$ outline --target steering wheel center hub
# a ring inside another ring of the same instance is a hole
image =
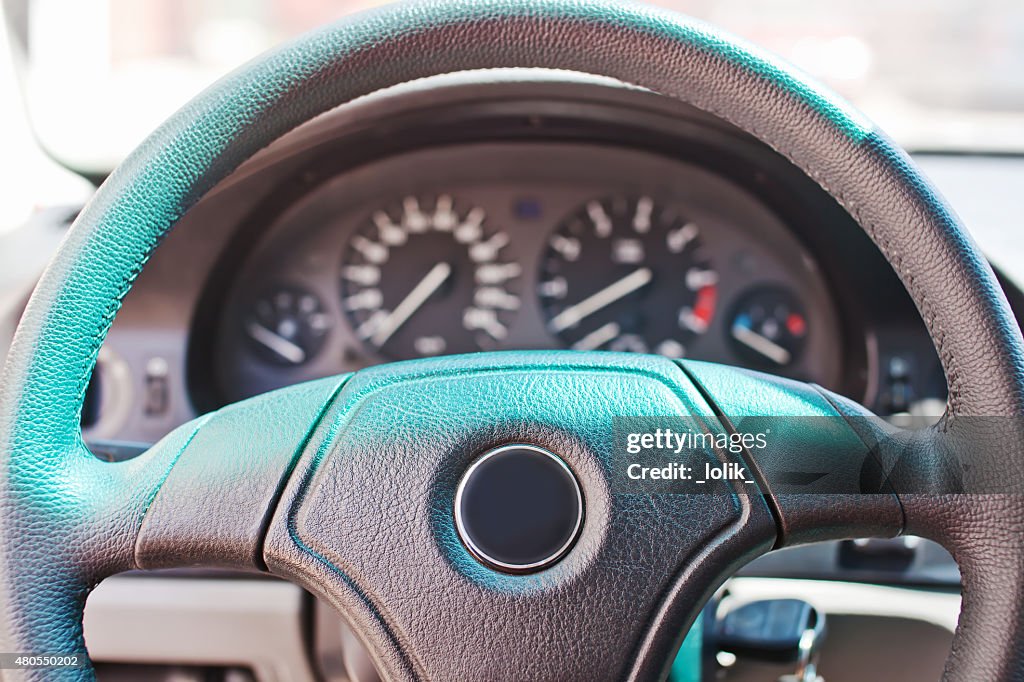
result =
[[[476,559],[493,568],[507,573],[521,573],[539,571],[555,563],[569,551],[579,535],[583,521],[583,495],[575,475],[565,462],[555,454],[534,445],[505,445],[491,450],[473,462],[460,481],[455,500],[455,521],[460,538]]]

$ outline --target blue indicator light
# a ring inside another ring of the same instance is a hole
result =
[[[540,218],[542,214],[542,210],[540,202],[534,199],[520,199],[514,205],[514,213],[517,218],[521,220],[535,220]]]

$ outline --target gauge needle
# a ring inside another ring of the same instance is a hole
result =
[[[787,365],[791,359],[791,355],[789,351],[776,343],[746,327],[738,324],[732,326],[731,333],[736,340],[779,365]]]
[[[583,337],[573,345],[573,349],[578,350],[596,350],[608,342],[616,338],[621,332],[620,325],[616,322],[610,322]]]
[[[371,343],[378,347],[382,346],[424,303],[449,277],[451,273],[451,267],[448,263],[440,262],[435,265],[427,274],[393,310],[377,326],[369,339]]]
[[[298,345],[261,325],[251,321],[246,327],[248,335],[253,339],[292,364],[300,364],[306,360],[306,352]]]
[[[567,308],[551,319],[549,326],[550,330],[556,333],[575,326],[585,318],[615,302],[646,285],[652,280],[652,271],[648,268],[641,268],[599,291],[580,302]]]

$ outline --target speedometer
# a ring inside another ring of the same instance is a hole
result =
[[[488,229],[486,212],[480,207],[460,207],[451,196],[442,194],[435,199],[407,196],[396,206],[374,211],[365,225],[350,238],[341,269],[342,305],[358,337],[380,356],[398,359],[467,352],[490,348],[507,336],[510,316],[521,306],[516,285],[522,269],[518,262],[502,260],[502,251],[510,240],[506,232]]]
[[[563,222],[550,237],[542,263],[538,291],[549,331],[567,346],[582,350],[602,349],[635,352],[652,352],[675,358],[686,356],[686,343],[708,330],[714,314],[717,296],[717,274],[704,253],[700,226],[675,207],[657,203],[650,196],[620,197],[589,201]]]

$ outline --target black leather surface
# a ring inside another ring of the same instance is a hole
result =
[[[322,414],[347,379],[346,375],[304,384],[260,396],[224,408],[205,419],[181,453],[148,510],[135,545],[135,563],[142,570],[193,565],[248,570],[265,570],[262,555],[262,540],[277,499],[299,454],[303,451]]]
[[[680,99],[732,122],[781,152],[840,201],[879,246],[907,286],[937,346],[950,388],[949,415],[931,437],[939,441],[954,433],[963,414],[1019,418],[1024,412],[1024,360],[1021,337],[991,271],[953,214],[898,149],[851,110],[782,65],[701,24],[657,11],[595,2],[464,2],[410,4],[341,22],[285,47],[223,80],[173,117],[115,172],[80,217],[36,291],[19,328],[0,386],[0,466],[0,648],[12,651],[71,651],[83,648],[78,619],[87,589],[103,576],[134,565],[133,548],[145,512],[170,464],[154,456],[128,467],[98,467],[81,448],[76,416],[96,354],[123,296],[164,234],[189,207],[240,163],[282,133],[337,104],[398,82],[456,70],[509,66],[565,68],[614,77]],[[1021,506],[1016,499],[958,498],[903,503],[908,526],[952,545],[965,579],[964,611],[946,677],[951,680],[1012,679],[1022,677],[1022,615],[1017,603],[1024,580]],[[1005,461],[1024,461],[1021,430],[1012,428],[999,445]],[[971,465],[990,476],[1017,477],[987,460]],[[313,580],[316,570],[295,566],[296,573]]]
[[[623,415],[704,415],[711,430],[720,431],[710,409],[672,361],[652,356],[574,353],[501,353],[387,365],[358,372],[342,391],[330,437],[304,454],[280,503],[264,547],[270,571],[296,581],[330,602],[349,617],[389,679],[604,680],[653,677],[663,672],[684,631],[725,575],[775,543],[775,523],[762,498],[736,485],[719,487],[702,494],[639,494],[616,486],[611,475],[618,462],[612,423]],[[458,539],[453,516],[455,488],[461,474],[477,456],[507,442],[537,444],[561,456],[578,477],[585,499],[585,520],[579,541],[560,563],[535,575],[505,575],[480,565]],[[724,460],[739,461],[735,455],[718,453]]]
[[[701,362],[683,361],[682,366],[707,395],[711,396],[718,411],[734,430],[744,426],[744,431],[770,431],[766,448],[750,453],[751,465],[759,471],[763,489],[768,493],[779,523],[779,546],[857,537],[892,537],[903,531],[905,520],[898,497],[885,481],[886,475],[872,457],[864,457],[871,449],[820,390],[814,386],[750,371]],[[878,482],[877,488],[865,479],[865,469],[875,473],[869,478]],[[793,482],[794,476],[802,473],[809,477]],[[864,410],[857,415],[862,418],[870,414]]]

